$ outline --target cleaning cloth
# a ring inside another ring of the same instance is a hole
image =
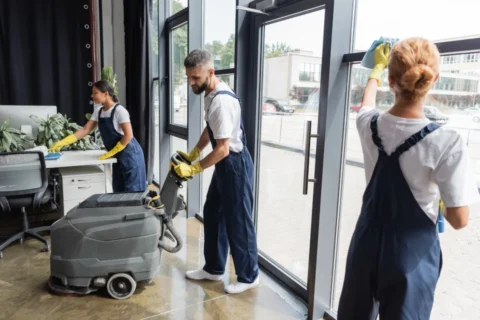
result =
[[[367,51],[362,60],[361,65],[366,68],[373,69],[375,65],[374,62],[374,51],[377,47],[379,45],[385,43],[389,43],[392,48],[394,44],[400,40],[396,38],[394,38],[380,37],[380,39],[373,42],[371,46]]]

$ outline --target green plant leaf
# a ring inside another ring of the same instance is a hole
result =
[[[35,115],[31,115],[29,116],[30,118],[31,119],[37,122],[38,123],[42,123],[44,120]]]
[[[9,132],[5,131],[3,133],[3,140],[5,141],[5,145],[9,147],[9,149],[12,144],[13,138],[10,134]]]

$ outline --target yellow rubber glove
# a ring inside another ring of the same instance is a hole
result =
[[[374,50],[374,62],[375,66],[370,74],[369,79],[376,79],[379,87],[381,84],[381,78],[384,71],[388,64],[388,58],[391,50],[390,45],[391,44],[386,44],[384,43],[380,45]]]
[[[200,173],[203,172],[203,168],[201,167],[200,162],[198,162],[192,165],[189,165],[185,163],[181,163],[175,166],[174,169],[176,173],[179,177],[182,177],[187,178]]]
[[[74,134],[72,134],[61,140],[56,142],[50,146],[49,152],[58,152],[64,147],[74,143],[78,140],[77,139]]]
[[[445,207],[444,203],[442,199],[440,199],[439,204],[441,214],[445,217],[446,217],[446,205]]]
[[[180,151],[177,150],[178,155],[179,154],[191,163],[200,157],[200,150],[196,147],[193,149],[188,153],[187,153]]]
[[[116,154],[120,152],[124,149],[125,149],[125,145],[124,147],[120,142],[116,142],[118,143],[109,151],[105,153],[98,158],[98,160],[104,160],[112,157]]]

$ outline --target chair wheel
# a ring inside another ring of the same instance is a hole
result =
[[[45,244],[41,251],[42,252],[49,252],[50,251],[50,247],[47,243],[46,246]]]
[[[22,244],[23,246],[24,239],[22,238],[19,239],[20,244]]]
[[[3,252],[0,251],[0,259],[3,259]]]

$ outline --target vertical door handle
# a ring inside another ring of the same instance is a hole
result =
[[[304,168],[303,189],[303,194],[306,195],[308,194],[308,183],[311,182],[316,182],[316,178],[310,179],[308,178],[309,172],[310,157],[310,153],[311,139],[314,138],[318,138],[318,134],[312,134],[311,132],[312,122],[310,121],[306,121],[306,136],[305,143],[304,158],[305,156],[304,163]]]

